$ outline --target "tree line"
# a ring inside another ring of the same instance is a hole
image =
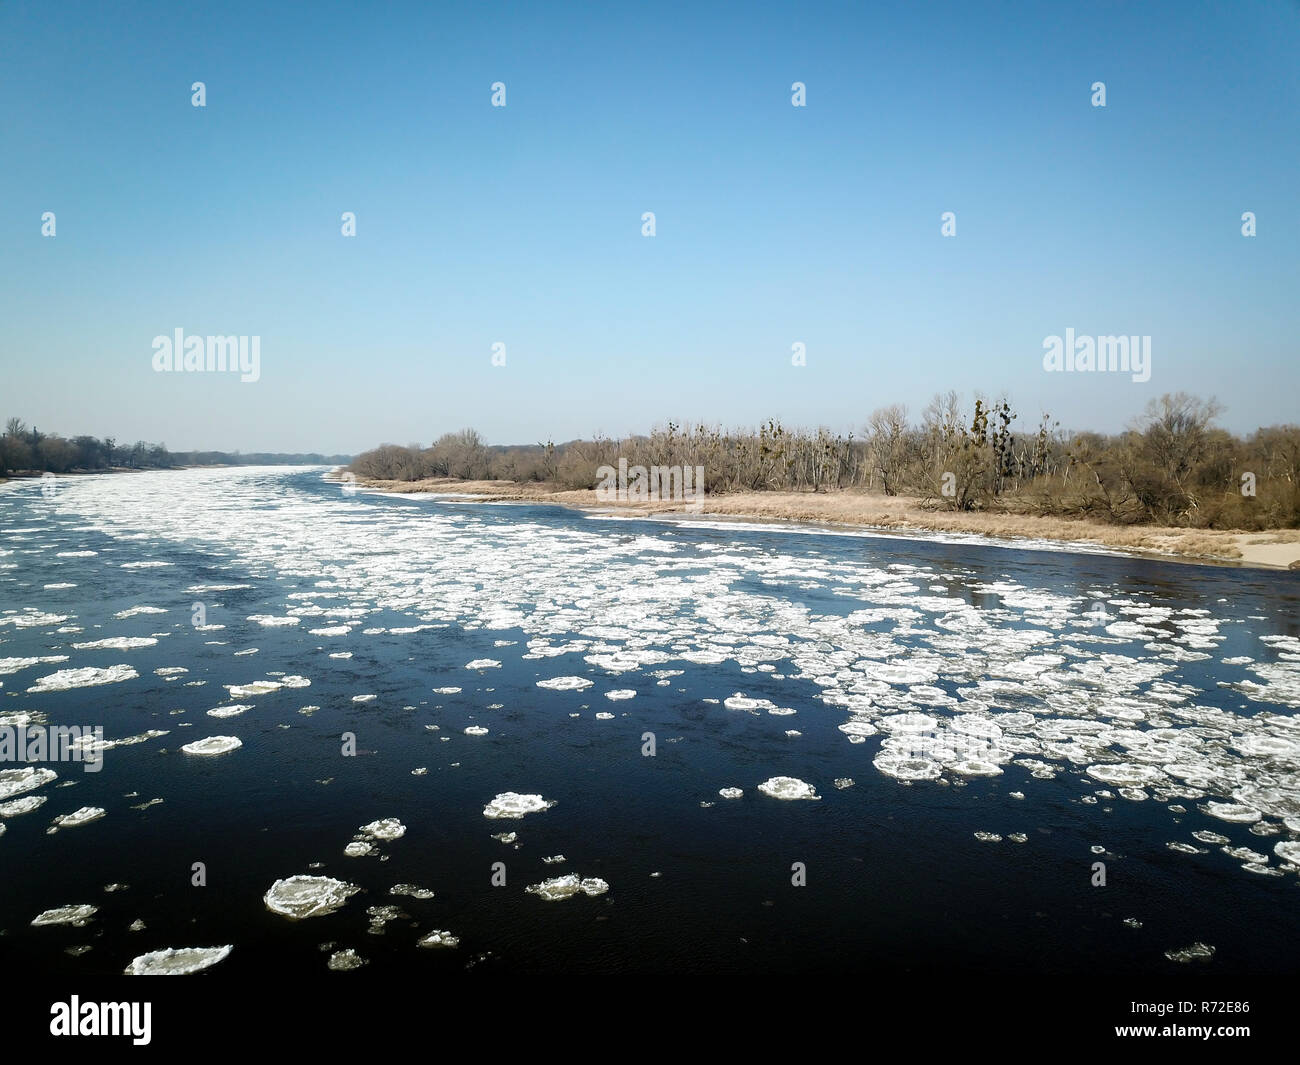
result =
[[[914,419],[901,404],[875,410],[858,433],[789,428],[773,418],[753,429],[726,430],[713,425],[668,422],[646,435],[490,447],[474,429],[442,434],[431,446],[386,444],[360,455],[349,468],[360,477],[404,481],[443,478],[544,483],[566,488],[594,489],[599,467],[617,465],[704,466],[706,491],[710,494],[760,491],[815,492],[848,489],[919,498],[930,506],[957,511],[994,510],[1092,518],[1119,524],[1153,523],[1206,528],[1262,529],[1300,526],[1300,425],[1271,426],[1240,438],[1216,425],[1220,404],[1181,392],[1155,398],[1129,427],[1118,434],[1066,431],[1045,413],[1028,432],[1013,427],[1018,418],[1008,399],[976,397],[968,406],[952,391],[937,395]]]
[[[34,426],[29,428],[20,418],[9,418],[0,439],[0,477],[48,472],[59,474],[112,469],[161,469],[200,465],[347,464],[352,456],[340,455],[220,452],[170,452],[165,445],[139,441],[129,444],[120,444],[113,438],[101,439],[86,435],[67,438],[55,433],[43,433]]]

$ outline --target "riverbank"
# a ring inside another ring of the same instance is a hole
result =
[[[362,487],[403,494],[445,494],[488,498],[494,501],[560,505],[631,515],[686,515],[769,521],[813,522],[897,533],[948,533],[971,534],[1006,540],[1024,539],[1086,545],[1135,554],[1156,555],[1198,564],[1239,565],[1270,569],[1300,569],[1300,529],[1253,532],[1149,526],[1115,526],[1079,519],[1011,513],[959,513],[929,509],[917,498],[883,496],[854,491],[824,493],[750,492],[705,497],[701,514],[695,514],[686,503],[664,501],[610,504],[597,499],[595,490],[566,489],[546,484],[440,478],[409,482],[359,478],[355,482]]]

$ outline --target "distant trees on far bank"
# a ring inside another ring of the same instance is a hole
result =
[[[954,391],[937,395],[915,421],[902,406],[881,407],[870,416],[861,434],[787,428],[773,418],[751,431],[668,422],[647,435],[508,447],[488,446],[473,429],[443,435],[429,447],[384,445],[358,456],[349,469],[361,477],[406,481],[443,477],[548,483],[567,488],[594,489],[602,465],[704,466],[707,492],[862,490],[919,497],[935,507],[959,511],[994,510],[1085,517],[1121,524],[1154,523],[1188,527],[1258,529],[1300,526],[1300,425],[1264,427],[1242,439],[1216,426],[1220,405],[1182,392],[1152,399],[1141,416],[1122,433],[1065,432],[1045,413],[1027,433],[1014,428],[1018,417],[1007,399],[977,397],[969,408]]]
[[[297,454],[198,452],[170,452],[164,444],[153,444],[140,441],[130,444],[118,444],[114,438],[100,439],[86,435],[70,438],[40,432],[35,426],[29,428],[20,418],[8,418],[0,435],[0,477],[17,474],[62,473],[116,469],[151,469],[198,465],[321,464],[347,464],[352,456],[341,455]]]

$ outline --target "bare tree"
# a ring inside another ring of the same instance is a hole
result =
[[[871,416],[867,426],[874,469],[880,474],[883,491],[890,496],[897,495],[902,483],[907,460],[906,443],[908,430],[907,419],[907,407],[897,404],[877,409]]]

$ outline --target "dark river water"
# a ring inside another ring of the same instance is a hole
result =
[[[692,520],[654,523],[553,508],[347,492],[317,469],[228,469],[84,477],[0,487],[0,726],[102,726],[101,771],[70,761],[0,767],[0,962],[6,971],[58,977],[122,972],[136,957],[168,948],[233,947],[212,976],[322,975],[359,957],[373,976],[400,978],[466,969],[527,972],[1295,973],[1300,915],[1300,574],[1202,567],[1083,553]],[[334,878],[341,906],[297,920],[267,906],[273,883],[296,876]],[[485,816],[506,793],[541,797],[519,818]],[[181,748],[214,736],[239,739],[226,754],[189,754]],[[90,906],[81,923],[31,921],[66,906]],[[435,930],[455,938],[456,946],[419,946]]]

